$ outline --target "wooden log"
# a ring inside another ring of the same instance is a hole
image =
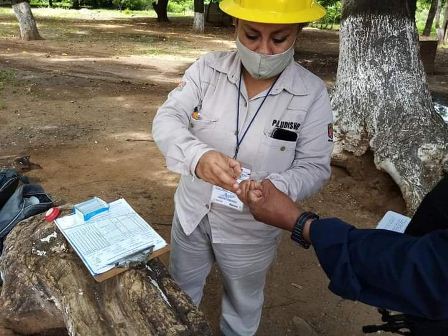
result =
[[[177,285],[170,276],[165,267],[157,258],[150,261],[140,269],[132,269],[103,282],[96,282],[63,236],[53,223],[44,222],[42,215],[37,215],[19,223],[6,239],[3,254],[0,259],[0,269],[3,281],[3,285],[0,297],[0,328],[24,335],[44,333],[62,335],[160,335],[212,335],[209,326],[203,314]]]

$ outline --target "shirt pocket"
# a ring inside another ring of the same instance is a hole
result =
[[[189,128],[191,133],[197,136],[204,132],[213,131],[215,128],[218,120],[212,119],[198,119],[190,118]]]
[[[204,117],[198,120],[191,118],[189,125],[189,129],[191,134],[200,141],[216,149],[219,149],[218,145],[223,141],[221,132],[219,132],[219,128],[217,127],[218,119],[209,119]]]
[[[265,134],[262,139],[258,152],[257,158],[258,164],[258,170],[262,172],[273,173],[279,173],[284,171],[291,167],[293,161],[295,157],[296,141],[288,141],[276,139],[272,138]]]

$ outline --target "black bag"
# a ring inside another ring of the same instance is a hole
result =
[[[53,202],[40,185],[34,184],[21,184],[16,190],[6,203],[0,210],[0,255],[3,248],[3,241],[8,233],[12,230],[17,223],[27,218],[46,211],[53,206]]]
[[[2,169],[0,172],[0,211],[4,205],[12,195],[16,189],[20,181],[24,183],[28,183],[28,181],[25,177],[20,175],[15,169]]]

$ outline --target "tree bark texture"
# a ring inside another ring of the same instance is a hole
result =
[[[204,8],[205,8],[204,4],[204,0],[194,0],[194,12],[200,13],[204,13]]]
[[[448,45],[448,1],[445,2],[444,14],[444,18],[441,31],[441,42],[446,45],[447,43]]]
[[[411,18],[415,18],[416,4],[416,0],[392,0],[388,1],[382,0],[377,1],[365,0],[342,0],[342,21],[349,16],[363,15],[362,16],[369,14],[372,15],[387,15],[391,14],[397,16],[402,16]]]
[[[37,26],[30,7],[29,2],[21,0],[12,0],[12,7],[17,19],[18,19],[19,23],[21,38],[23,40],[29,41],[30,40],[37,40],[42,39],[38,31]]]
[[[196,32],[203,33],[205,28],[204,17],[204,0],[194,0],[194,11],[193,30]]]
[[[174,282],[161,262],[156,259],[150,261],[142,268],[129,270],[101,283],[95,281],[54,224],[43,221],[41,214],[19,223],[6,239],[4,251],[0,261],[3,284],[0,299],[0,326],[24,335],[53,332],[58,335],[93,335],[97,336],[130,335],[211,335],[211,331],[203,315],[193,304],[190,299]]]
[[[432,0],[428,15],[425,25],[423,33],[424,36],[430,36],[431,31],[434,20],[436,13],[438,5],[438,3],[442,0]]]
[[[78,0],[72,0],[72,4],[71,8],[74,9],[80,9],[80,1]]]
[[[224,26],[231,26],[233,22],[233,18],[229,15],[223,12],[222,11],[219,7],[219,3],[210,1],[207,6],[205,12],[205,21],[214,24],[216,24]]]
[[[437,6],[435,15],[434,20],[434,25],[436,29],[440,28],[440,19],[442,8],[442,0],[438,0],[437,2]]]
[[[168,0],[156,0],[158,1],[152,3],[152,5],[157,15],[157,18],[158,22],[169,22],[169,20],[167,14],[167,10]]]
[[[204,13],[199,13],[195,12],[194,15],[193,30],[196,32],[200,33],[204,33],[205,28],[204,17]]]
[[[349,152],[361,157],[369,148],[373,151],[376,166],[389,174],[400,187],[410,213],[413,213],[423,197],[441,177],[443,169],[448,171],[448,128],[441,117],[435,112],[427,84],[424,69],[419,56],[418,38],[411,8],[406,15],[400,7],[401,1],[383,1],[370,4],[374,9],[356,7],[358,1],[346,1],[343,5],[343,19],[340,32],[340,52],[336,83],[332,98],[332,103],[335,114],[336,156]],[[379,10],[387,3],[390,12]]]

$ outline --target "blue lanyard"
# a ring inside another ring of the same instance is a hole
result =
[[[236,146],[235,150],[234,159],[236,159],[237,158],[240,146],[244,139],[248,131],[258,114],[260,110],[273,88],[279,77],[280,76],[277,77],[269,89],[267,93],[264,97],[261,103],[246,129],[243,133],[243,134],[240,140],[239,137],[239,120],[240,102],[239,104],[241,94],[242,72],[241,70],[238,89],[237,104],[237,108],[236,129],[235,135],[236,137]]]

